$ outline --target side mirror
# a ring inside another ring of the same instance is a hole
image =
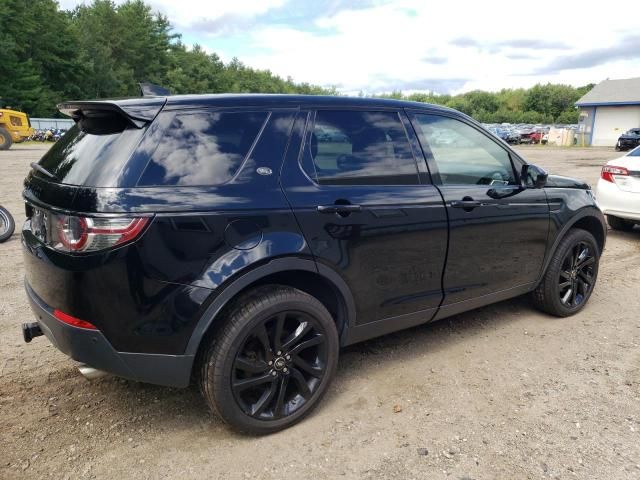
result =
[[[522,188],[542,188],[546,185],[548,177],[548,173],[542,168],[532,164],[524,164],[522,167],[520,179],[521,184]]]

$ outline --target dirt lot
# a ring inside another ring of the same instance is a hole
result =
[[[532,310],[525,299],[516,299],[358,345],[343,351],[336,380],[320,408],[302,424],[270,437],[254,438],[236,435],[209,413],[196,388],[184,390],[157,387],[109,377],[90,383],[78,374],[73,362],[53,348],[43,336],[26,345],[22,341],[19,324],[32,319],[22,287],[22,257],[18,233],[0,247],[0,479],[41,478],[180,478],[333,479],[337,478],[462,479],[521,479],[548,478],[613,479],[640,478],[640,230],[627,234],[610,232],[596,291],[583,313],[560,321]],[[595,185],[601,163],[617,155],[612,150],[532,147],[522,148],[525,157],[551,171],[582,177]],[[0,200],[22,224],[21,183],[31,163],[43,154],[41,147],[21,146],[0,154]]]

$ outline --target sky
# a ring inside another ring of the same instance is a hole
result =
[[[166,15],[185,44],[199,44],[208,51],[217,53],[225,62],[237,57],[246,65],[271,71],[283,77],[291,76],[295,81],[335,87],[342,93],[381,93],[401,90],[405,93],[420,91],[455,94],[477,89],[495,91],[505,88],[529,87],[537,83],[561,83],[579,86],[604,80],[640,76],[640,22],[634,1],[611,0],[604,2],[593,0],[549,2],[522,1],[464,0],[208,0],[146,0],[152,7]],[[88,0],[59,0],[62,8],[71,8]]]

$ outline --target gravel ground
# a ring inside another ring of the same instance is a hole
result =
[[[610,232],[596,289],[587,308],[574,317],[559,320],[534,311],[523,297],[350,347],[342,352],[337,378],[322,405],[302,424],[272,436],[257,438],[236,435],[209,412],[195,387],[183,390],[140,384],[109,376],[90,383],[78,374],[73,361],[57,351],[43,336],[26,345],[22,341],[19,324],[32,319],[22,286],[22,257],[18,233],[0,247],[0,479],[160,478],[277,479],[393,478],[404,479],[613,479],[640,478],[640,295],[640,230],[629,233]],[[613,150],[542,147],[520,148],[525,157],[553,172],[581,177],[595,185],[602,162],[618,155]],[[0,153],[0,201],[22,224],[21,183],[31,163],[43,154],[42,146],[22,146]]]

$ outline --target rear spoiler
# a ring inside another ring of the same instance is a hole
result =
[[[60,112],[72,118],[76,123],[84,118],[98,117],[111,114],[120,117],[136,128],[141,128],[145,125],[153,120],[163,107],[167,101],[166,97],[155,97],[151,98],[143,98],[108,101],[76,101],[60,103],[57,107]]]

